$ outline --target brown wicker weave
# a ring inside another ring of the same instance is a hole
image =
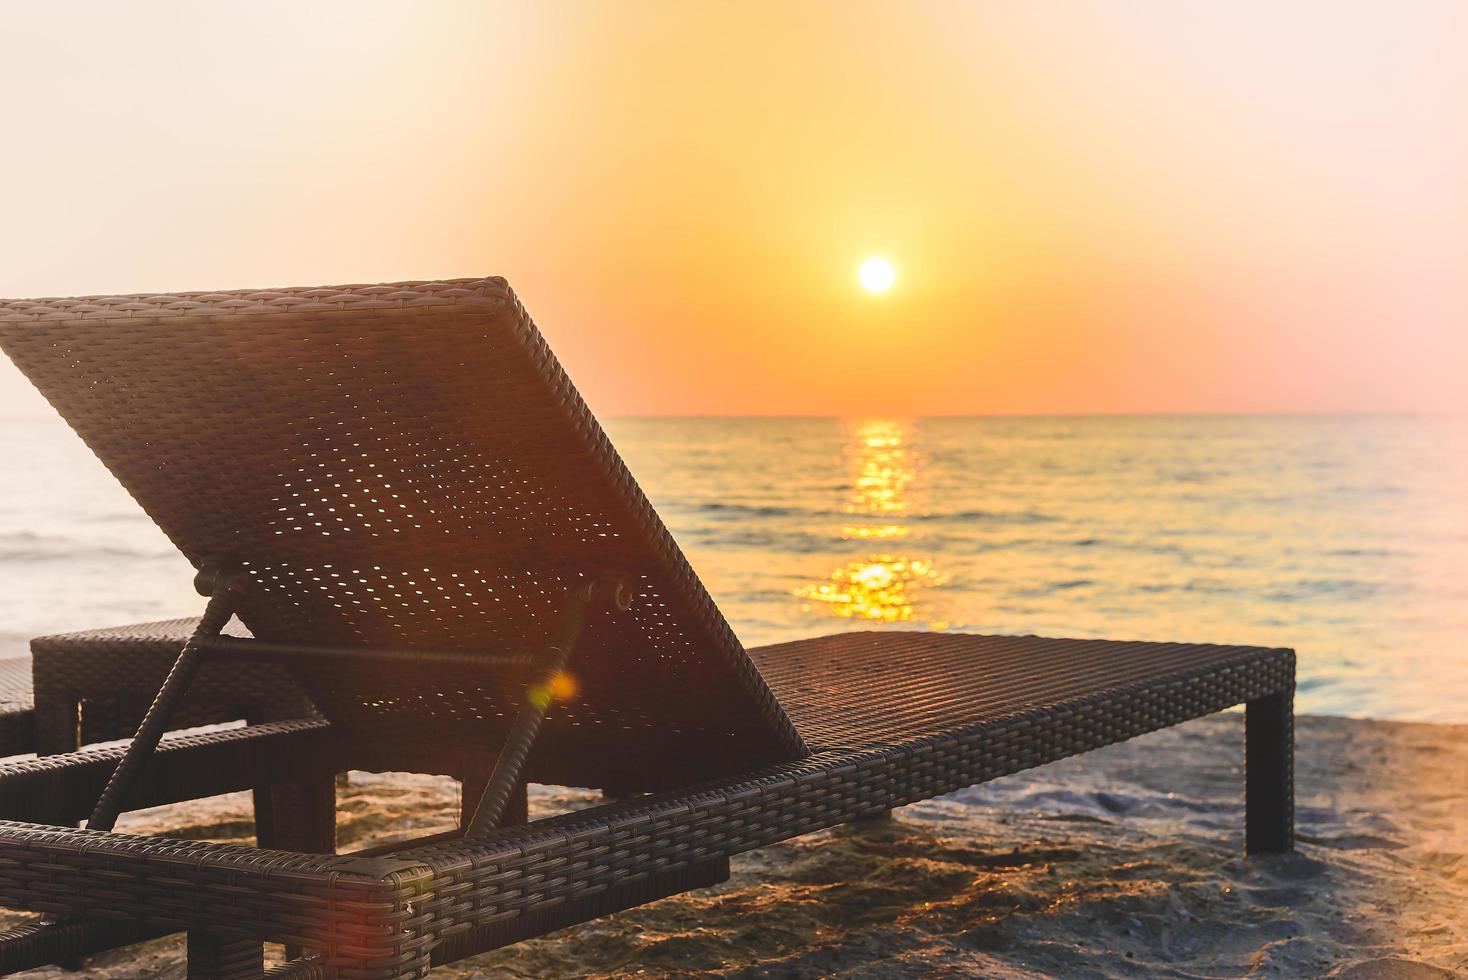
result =
[[[23,658],[0,660],[0,757],[22,754],[34,751],[34,730],[30,662]]]
[[[500,279],[283,292],[20,302],[0,306],[0,342],[196,565],[217,565],[206,624],[190,639],[132,748],[61,755],[0,767],[0,872],[0,902],[61,917],[63,927],[28,927],[0,941],[0,969],[15,970],[162,931],[188,930],[190,977],[260,977],[262,940],[307,951],[273,976],[362,978],[421,977],[431,966],[724,878],[731,855],[1246,703],[1248,850],[1291,847],[1293,654],[1289,650],[912,633],[847,634],[744,652]],[[568,658],[582,692],[551,707],[539,740],[513,734],[499,761],[533,752],[510,776],[654,794],[521,826],[485,827],[359,855],[305,854],[327,831],[319,827],[292,850],[264,850],[35,825],[36,812],[85,817],[104,787],[126,809],[253,786],[306,814],[321,813],[321,776],[350,769],[433,772],[484,779],[507,732],[534,732],[546,702],[538,671]],[[168,738],[150,759],[145,754],[197,662],[277,662],[300,680],[327,718]],[[631,583],[633,607],[566,604],[591,580]],[[211,639],[230,603],[256,636]]]
[[[607,780],[649,790],[801,756],[805,747],[503,279],[377,286],[0,303],[0,344],[193,563],[229,560],[246,566],[253,583],[237,615],[263,641],[338,647],[363,646],[525,654],[548,635],[555,601],[569,583],[609,572],[633,581],[638,599],[629,616],[605,616],[573,667],[583,695],[548,720],[540,756],[559,765],[539,778],[580,784]],[[438,729],[444,740],[498,738],[519,700],[520,676],[453,690],[420,671],[348,674],[300,659],[290,667],[321,711],[337,725],[360,731],[399,715]]]
[[[197,620],[182,619],[38,637],[31,642],[32,664],[27,669],[27,687],[33,683],[35,708],[35,751],[44,754],[71,752],[84,745],[131,737]],[[188,728],[239,720],[255,723],[313,716],[314,708],[287,671],[278,665],[216,661],[204,666],[172,721],[174,728]],[[249,635],[242,625],[232,622],[226,633],[244,638]]]

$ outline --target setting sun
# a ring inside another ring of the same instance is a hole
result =
[[[884,257],[876,256],[866,259],[861,265],[859,271],[859,279],[863,288],[871,292],[884,292],[890,289],[895,282],[896,272],[892,263]]]

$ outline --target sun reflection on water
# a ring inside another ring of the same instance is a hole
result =
[[[910,538],[907,490],[916,473],[904,426],[893,420],[875,420],[857,425],[849,449],[853,481],[846,510],[851,521],[840,530],[843,541],[895,541]],[[831,615],[882,622],[907,622],[915,617],[922,588],[942,584],[943,576],[934,569],[930,560],[903,554],[882,553],[851,561],[832,571],[826,580],[798,587],[793,594],[807,602],[807,608],[824,607]]]

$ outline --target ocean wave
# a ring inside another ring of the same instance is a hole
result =
[[[1321,598],[1364,600],[1376,595],[1380,588],[1377,584],[1359,579],[1308,579],[1295,582],[1289,586],[1265,593],[1264,597],[1270,601],[1288,603]]]
[[[674,504],[669,508],[693,512],[754,518],[769,518],[798,517],[811,518],[844,517],[846,512],[837,510],[771,505],[755,505],[719,502],[699,504]]]
[[[145,548],[112,543],[100,544],[73,537],[41,534],[26,531],[0,533],[0,562],[20,564],[57,561],[80,561],[100,559],[117,560],[139,560],[150,561],[175,558],[176,552],[158,548]]]
[[[830,552],[850,543],[832,534],[806,531],[782,531],[740,526],[719,526],[715,527],[686,527],[674,529],[675,538],[685,547],[705,547],[712,550],[731,549],[745,549],[777,554],[813,554]]]
[[[898,524],[906,523],[983,522],[998,524],[1031,524],[1060,522],[1064,518],[1036,511],[1003,511],[979,509],[969,509],[949,512],[937,511],[879,513],[868,514],[860,510],[784,505],[767,505],[724,502],[682,503],[674,501],[665,505],[669,513],[725,515],[743,518],[800,518],[816,520],[829,519],[848,521],[864,517],[878,518]]]
[[[1068,592],[1073,590],[1086,588],[1097,584],[1096,580],[1085,578],[1076,578],[1042,582],[1022,587],[1011,587],[1009,591],[1012,596],[1025,599],[1033,599],[1046,597],[1061,592]]]
[[[1030,524],[1059,522],[1063,518],[1036,511],[996,511],[977,509],[950,512],[928,512],[912,515],[909,519],[926,523],[949,522],[985,522],[999,524]]]

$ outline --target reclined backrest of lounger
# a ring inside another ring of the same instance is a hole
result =
[[[636,596],[631,611],[594,613],[568,665],[577,692],[554,705],[530,762],[531,779],[630,789],[656,789],[802,756],[802,741],[504,280],[486,279],[334,288],[0,302],[0,344],[194,565],[217,559],[243,564],[251,579],[238,616],[261,641],[308,646],[526,655],[546,640],[567,585],[607,573],[629,578]],[[429,739],[476,739],[492,749],[525,694],[526,672],[465,657],[413,662],[304,657],[290,666],[333,724],[365,736],[395,724]]]

